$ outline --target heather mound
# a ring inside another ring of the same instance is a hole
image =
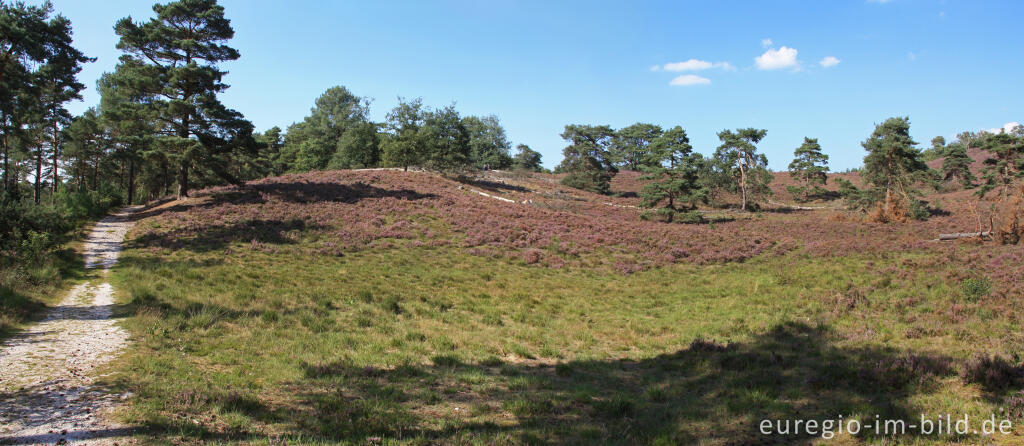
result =
[[[474,255],[515,258],[551,267],[582,264],[604,266],[627,272],[675,262],[714,263],[745,260],[765,252],[778,254],[802,248],[818,256],[859,251],[927,248],[937,229],[949,226],[952,216],[907,226],[870,225],[837,219],[826,213],[765,212],[758,216],[726,212],[727,220],[710,225],[684,225],[642,221],[636,208],[611,198],[565,188],[541,177],[511,178],[496,176],[461,183],[421,172],[379,171],[330,171],[291,175],[254,181],[243,187],[218,187],[199,192],[195,198],[151,211],[158,216],[146,224],[137,242],[164,247],[198,249],[236,249],[231,245],[240,242],[252,249],[285,249],[301,239],[313,239],[301,248],[332,256],[365,249],[384,249],[396,245],[452,246]]]

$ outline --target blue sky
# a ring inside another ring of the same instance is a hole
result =
[[[442,106],[455,102],[462,114],[497,114],[513,143],[525,143],[542,153],[549,168],[559,162],[565,142],[558,136],[566,123],[607,124],[617,128],[637,122],[684,126],[698,152],[711,153],[718,144],[716,133],[725,128],[756,127],[769,130],[761,146],[774,169],[784,169],[804,136],[818,138],[836,170],[859,166],[864,155],[860,143],[878,123],[891,116],[910,116],[912,135],[924,145],[936,134],[949,137],[962,130],[988,129],[1024,119],[1024,40],[1019,31],[1024,2],[911,0],[630,2],[510,1],[305,1],[222,0],[237,34],[231,45],[240,50],[242,59],[224,65],[231,88],[222,97],[223,103],[244,113],[260,129],[291,124],[307,115],[314,99],[330,86],[344,85],[356,94],[372,98],[372,118],[381,121],[399,97],[422,97],[427,105]],[[99,102],[93,85],[102,72],[112,70],[119,55],[112,25],[127,14],[138,20],[150,18],[152,1],[107,1],[53,0],[57,10],[72,20],[77,47],[99,60],[85,68],[80,78],[89,88],[84,101],[70,106],[75,113]]]

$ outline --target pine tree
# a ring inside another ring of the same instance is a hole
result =
[[[572,143],[563,149],[563,159],[557,170],[568,174],[560,181],[563,185],[602,194],[608,193],[610,189],[610,182],[613,175],[617,170],[614,166],[609,149],[615,133],[610,126],[604,125],[597,126],[585,125],[566,125],[561,137]]]
[[[540,153],[533,150],[526,144],[518,144],[516,147],[517,152],[514,158],[514,164],[516,168],[529,171],[538,172],[542,170],[541,159],[542,161],[542,156]]]
[[[641,179],[649,182],[641,190],[642,206],[648,208],[663,206],[659,213],[665,217],[666,221],[671,222],[680,209],[693,206],[705,197],[704,191],[699,185],[698,172],[701,156],[693,153],[687,134],[681,127],[677,126],[666,131],[649,145],[645,157],[638,165],[645,174]]]
[[[662,134],[662,127],[646,123],[636,123],[616,131],[612,146],[612,156],[617,164],[625,169],[636,171],[641,170],[641,166],[652,149],[652,145]]]
[[[37,75],[40,85],[41,100],[40,104],[45,110],[44,115],[45,133],[48,138],[50,153],[51,196],[55,195],[60,182],[58,161],[60,156],[60,128],[66,126],[71,121],[71,116],[64,106],[69,101],[81,98],[81,93],[86,87],[77,80],[77,74],[81,72],[85,63],[92,62],[96,59],[87,57],[72,45],[72,33],[71,22],[59,14],[49,22],[49,39],[47,61],[39,70]],[[36,189],[36,202],[39,203],[41,168],[37,170]]]
[[[976,178],[969,168],[973,161],[968,155],[965,148],[960,143],[955,143],[948,146],[945,150],[945,156],[942,166],[942,171],[943,181],[959,181],[964,188],[972,187]]]
[[[767,168],[767,159],[765,155],[758,153],[756,145],[765,137],[767,131],[762,129],[747,128],[734,131],[724,130],[717,134],[722,143],[717,150],[715,156],[723,166],[729,166],[737,188],[741,194],[741,210],[747,210],[748,202],[757,198],[772,193],[768,187],[772,177]]]
[[[879,221],[891,221],[902,217],[894,214],[906,212],[912,217],[920,219],[926,217],[927,213],[915,197],[920,194],[914,187],[915,183],[925,180],[930,170],[921,158],[921,152],[915,148],[917,143],[909,136],[909,117],[891,118],[876,126],[872,134],[862,145],[868,153],[864,159],[863,178],[873,188],[871,195],[880,207]]]
[[[18,169],[17,160],[26,155],[22,149],[36,143],[25,140],[24,127],[33,123],[28,115],[38,108],[40,94],[33,67],[44,63],[50,54],[48,44],[53,40],[48,19],[53,10],[52,4],[48,1],[39,6],[29,6],[19,2],[15,3],[0,2],[0,142],[3,158],[3,190],[6,195],[16,198]]]
[[[803,144],[794,151],[794,159],[789,166],[789,172],[793,179],[800,182],[801,186],[788,186],[787,189],[794,198],[805,202],[812,196],[819,195],[825,192],[823,186],[827,181],[828,162],[829,156],[821,152],[821,147],[817,139],[805,137]]]
[[[219,63],[239,59],[239,52],[224,44],[235,35],[229,20],[224,17],[224,8],[214,0],[180,0],[152,7],[157,17],[143,23],[136,23],[129,16],[117,22],[115,32],[121,38],[116,47],[124,52],[117,70],[123,71],[124,87],[149,91],[155,99],[151,104],[159,120],[166,123],[170,134],[160,135],[160,145],[166,148],[168,158],[177,164],[178,198],[187,197],[190,189],[189,174],[194,167],[201,167],[230,182],[239,182],[227,172],[225,154],[244,148],[253,149],[252,125],[237,112],[223,106],[216,96],[229,87],[221,81],[226,72],[218,68]]]
[[[985,166],[982,171],[984,182],[977,195],[983,196],[993,190],[997,190],[1001,196],[1013,181],[1018,178],[1024,177],[1024,135],[1003,132],[993,135],[987,135],[982,141],[982,149],[993,155],[984,161]]]

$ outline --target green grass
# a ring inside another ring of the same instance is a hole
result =
[[[980,418],[997,411],[1004,394],[965,381],[957,373],[965,360],[978,351],[1013,355],[1024,346],[1016,321],[1020,306],[965,297],[960,283],[942,283],[945,262],[918,254],[820,259],[795,254],[721,266],[678,265],[626,275],[583,268],[559,270],[467,255],[450,248],[410,247],[348,254],[342,257],[309,256],[300,242],[269,254],[233,245],[231,253],[159,250],[136,247],[124,253],[113,277],[136,345],[118,361],[112,383],[135,394],[122,418],[147,428],[147,442],[267,442],[280,437],[296,444],[436,443],[477,444],[603,443],[616,444],[732,444],[766,440],[755,431],[763,418],[895,417],[915,420],[919,413],[969,413]],[[910,436],[898,440],[910,443],[951,440]],[[846,439],[855,443],[878,440],[866,436]],[[784,444],[812,440],[789,438]]]
[[[80,280],[87,276],[80,252],[75,252],[79,243],[73,243],[68,246],[48,253],[39,261],[32,264],[19,260],[3,259],[0,263],[0,340],[20,330],[28,323],[38,317],[47,306],[56,304],[64,297],[70,283]]]

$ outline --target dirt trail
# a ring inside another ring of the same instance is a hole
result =
[[[49,310],[44,319],[27,330],[7,340],[0,349],[0,444],[126,444],[124,437],[132,430],[107,419],[110,410],[126,396],[112,394],[94,385],[97,375],[96,368],[110,360],[127,344],[127,334],[111,318],[114,305],[112,287],[106,280],[106,271],[116,263],[125,234],[132,224],[127,217],[139,207],[130,207],[99,221],[84,243],[84,256],[87,269],[102,269],[97,277],[73,288],[59,305]]]

